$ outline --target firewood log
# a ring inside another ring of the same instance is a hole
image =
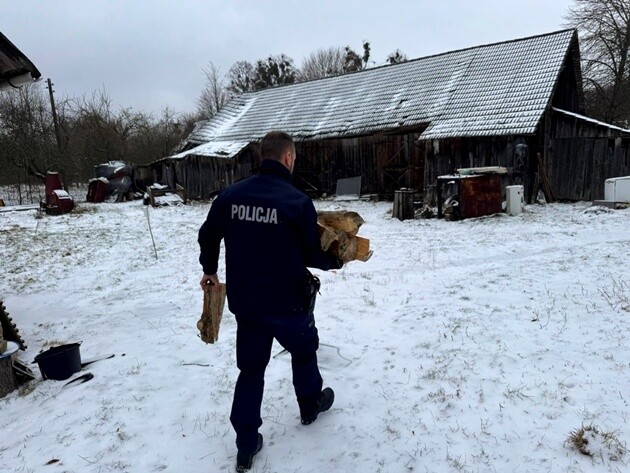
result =
[[[344,231],[350,236],[354,236],[357,234],[360,227],[364,222],[358,213],[350,211],[322,211],[318,213],[318,222],[325,226]]]
[[[332,243],[330,249],[334,256],[346,263],[355,259],[357,251],[357,242],[356,237],[349,236],[344,232],[340,230],[337,231],[339,238]]]
[[[369,248],[369,240],[356,235],[364,221],[356,212],[346,211],[336,211],[334,212],[318,212],[318,227],[322,251],[331,251],[333,255],[345,263],[355,260],[366,261],[373,255]]]
[[[356,259],[364,262],[369,260],[374,252],[370,250],[370,243],[369,239],[363,238],[356,235],[355,239],[357,243],[357,248],[355,258]]]
[[[327,251],[330,247],[332,243],[338,239],[337,233],[331,228],[327,226],[323,225],[318,222],[318,227],[321,245],[322,250]]]
[[[226,295],[226,285],[222,283],[217,286],[207,285],[204,289],[204,302],[202,315],[200,319],[197,323],[197,327],[200,332],[200,336],[203,342],[207,343],[213,343],[217,341]]]

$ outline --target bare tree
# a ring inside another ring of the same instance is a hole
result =
[[[0,95],[0,160],[3,169],[7,171],[9,177],[16,171],[41,178],[45,178],[46,171],[60,165],[60,155],[57,147],[48,98],[40,84],[23,86],[19,90]]]
[[[94,166],[109,161],[119,160],[136,164],[147,163],[173,153],[175,148],[191,129],[191,122],[201,118],[191,114],[183,116],[166,107],[156,119],[152,114],[116,106],[105,90],[99,90],[81,98],[62,99],[56,101],[61,140],[61,147],[57,143],[51,113],[49,98],[41,84],[33,84],[14,91],[0,94],[0,183],[17,186],[20,197],[25,183],[30,184],[33,176],[44,179],[47,171],[59,171],[64,177],[64,182],[67,186],[72,182],[85,182],[94,176]]]
[[[106,91],[101,89],[92,93],[90,97],[85,96],[75,101],[75,122],[73,127],[71,144],[72,152],[88,162],[96,164],[109,161],[120,160],[125,160],[127,156],[126,149],[128,140],[135,130],[135,126],[140,120],[130,108],[116,110],[111,98]]]
[[[298,73],[298,79],[300,82],[317,79],[344,74],[345,56],[344,50],[340,47],[332,46],[326,49],[321,48],[310,54],[304,59]]]
[[[172,155],[186,133],[184,124],[181,115],[166,107],[157,118],[140,112],[136,117],[135,128],[133,135],[129,138],[127,148],[128,160],[136,164],[146,164],[166,156]]]
[[[590,114],[610,122],[620,122],[630,120],[630,65],[628,61],[630,57],[630,2],[626,0],[575,0],[574,6],[568,10],[566,17],[569,26],[577,28],[580,32],[587,104]]]
[[[245,92],[250,92],[255,90],[255,68],[249,61],[239,61],[232,65],[227,75],[228,85],[228,90],[233,93],[238,94]]]
[[[387,56],[386,61],[390,64],[396,64],[405,62],[409,61],[407,55],[402,52],[398,49],[395,50],[395,51],[391,53]]]
[[[157,120],[150,114],[129,108],[115,107],[111,98],[103,89],[74,101],[72,119],[70,123],[70,137],[68,149],[68,159],[74,166],[75,174],[79,180],[86,180],[94,176],[94,166],[109,161],[121,161],[140,164],[153,161],[169,154],[181,138],[178,131],[176,114],[167,108]]]
[[[203,70],[206,80],[205,85],[197,101],[197,110],[200,116],[206,119],[210,118],[220,111],[230,98],[230,94],[225,83],[225,79],[221,76],[219,71],[211,61],[208,66]]]

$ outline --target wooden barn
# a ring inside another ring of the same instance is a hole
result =
[[[134,167],[134,184],[136,188],[143,189],[155,183],[164,184],[173,189],[178,185],[186,189],[189,198],[196,199],[206,199],[233,182],[249,175],[259,162],[258,148],[254,143],[246,142],[215,142],[207,143],[162,159],[148,165]]]
[[[460,50],[349,74],[242,94],[189,136],[178,154],[151,165],[156,177],[192,188],[191,196],[203,197],[246,175],[258,160],[255,144],[270,130],[284,130],[296,139],[297,157],[295,175],[297,185],[316,194],[333,194],[338,179],[361,176],[361,193],[391,197],[396,189],[403,187],[414,189],[428,201],[434,201],[436,177],[463,167],[501,166],[508,169],[506,184],[524,184],[527,199],[535,193],[543,167],[557,199],[588,200],[603,197],[605,178],[630,174],[630,131],[582,116],[583,96],[578,37],[575,30],[564,31]],[[234,146],[221,159],[215,154],[215,147]]]

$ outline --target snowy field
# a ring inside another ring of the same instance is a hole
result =
[[[391,218],[391,203],[318,201],[320,210],[350,209],[359,212],[366,221],[359,234],[370,239],[375,254],[367,263],[353,262],[337,272],[317,272],[323,283],[315,312],[322,344],[319,354],[324,382],[336,391],[335,405],[311,426],[301,426],[291,383],[289,359],[276,344],[267,373],[263,411],[265,445],[255,460],[253,472],[630,472],[630,455],[626,450],[630,434],[630,209],[611,211],[585,203],[530,206],[517,218],[504,215],[454,222],[439,220],[399,221]],[[196,234],[209,209],[208,203],[148,210],[157,249],[157,260],[141,202],[117,204],[81,204],[74,214],[37,220],[33,211],[0,213],[1,296],[30,348],[19,357],[29,364],[40,350],[58,344],[80,341],[83,359],[113,353],[115,357],[85,367],[95,378],[83,384],[65,387],[63,381],[41,381],[36,364],[37,380],[0,400],[0,471],[5,472],[234,472],[235,454],[234,435],[228,420],[235,377],[235,319],[226,310],[218,344],[205,346],[198,338],[196,324],[202,309]],[[590,425],[594,428],[584,456],[567,441],[572,432]]]

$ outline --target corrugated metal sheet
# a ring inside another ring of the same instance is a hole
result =
[[[572,41],[578,41],[574,29],[550,34],[467,49],[419,59],[400,64],[375,68],[355,73],[244,94],[235,98],[218,114],[190,135],[188,143],[203,143],[211,141],[257,141],[272,129],[284,130],[298,140],[334,138],[367,134],[382,130],[413,126],[428,126],[419,139],[532,134],[548,104],[560,71]]]

